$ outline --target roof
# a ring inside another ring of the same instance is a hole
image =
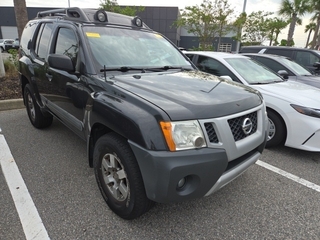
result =
[[[243,55],[223,52],[205,51],[184,51],[185,54],[189,54],[187,53],[201,55],[210,57],[215,58],[249,58]]]
[[[257,56],[266,58],[279,59],[291,59],[291,58],[284,56],[272,54],[268,54],[256,53],[240,53],[241,55],[252,56]]]

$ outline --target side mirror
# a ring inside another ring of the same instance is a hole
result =
[[[71,59],[67,56],[62,54],[49,54],[48,59],[48,63],[50,67],[69,72],[74,72],[75,70],[74,66]]]
[[[231,81],[233,81],[231,77],[227,75],[222,75],[224,76],[220,76],[220,78]]]
[[[318,69],[320,69],[320,62],[316,62],[312,65]]]
[[[288,73],[286,70],[279,70],[278,73],[280,75],[285,79],[288,79],[289,74]]]

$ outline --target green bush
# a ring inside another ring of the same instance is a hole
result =
[[[4,66],[6,75],[12,75],[10,76],[17,75],[18,72],[16,67],[14,63],[10,60],[8,59],[4,61]]]
[[[9,48],[8,53],[10,53],[9,60],[13,63],[16,68],[17,71],[18,67],[19,59],[18,53],[18,50],[14,49],[10,49]]]

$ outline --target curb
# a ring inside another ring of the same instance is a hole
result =
[[[25,108],[22,97],[21,99],[17,99],[1,100],[0,103],[0,111],[12,110],[16,109],[20,109]]]

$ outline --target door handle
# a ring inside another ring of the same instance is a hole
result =
[[[50,74],[46,73],[46,76],[51,83],[53,76]]]

